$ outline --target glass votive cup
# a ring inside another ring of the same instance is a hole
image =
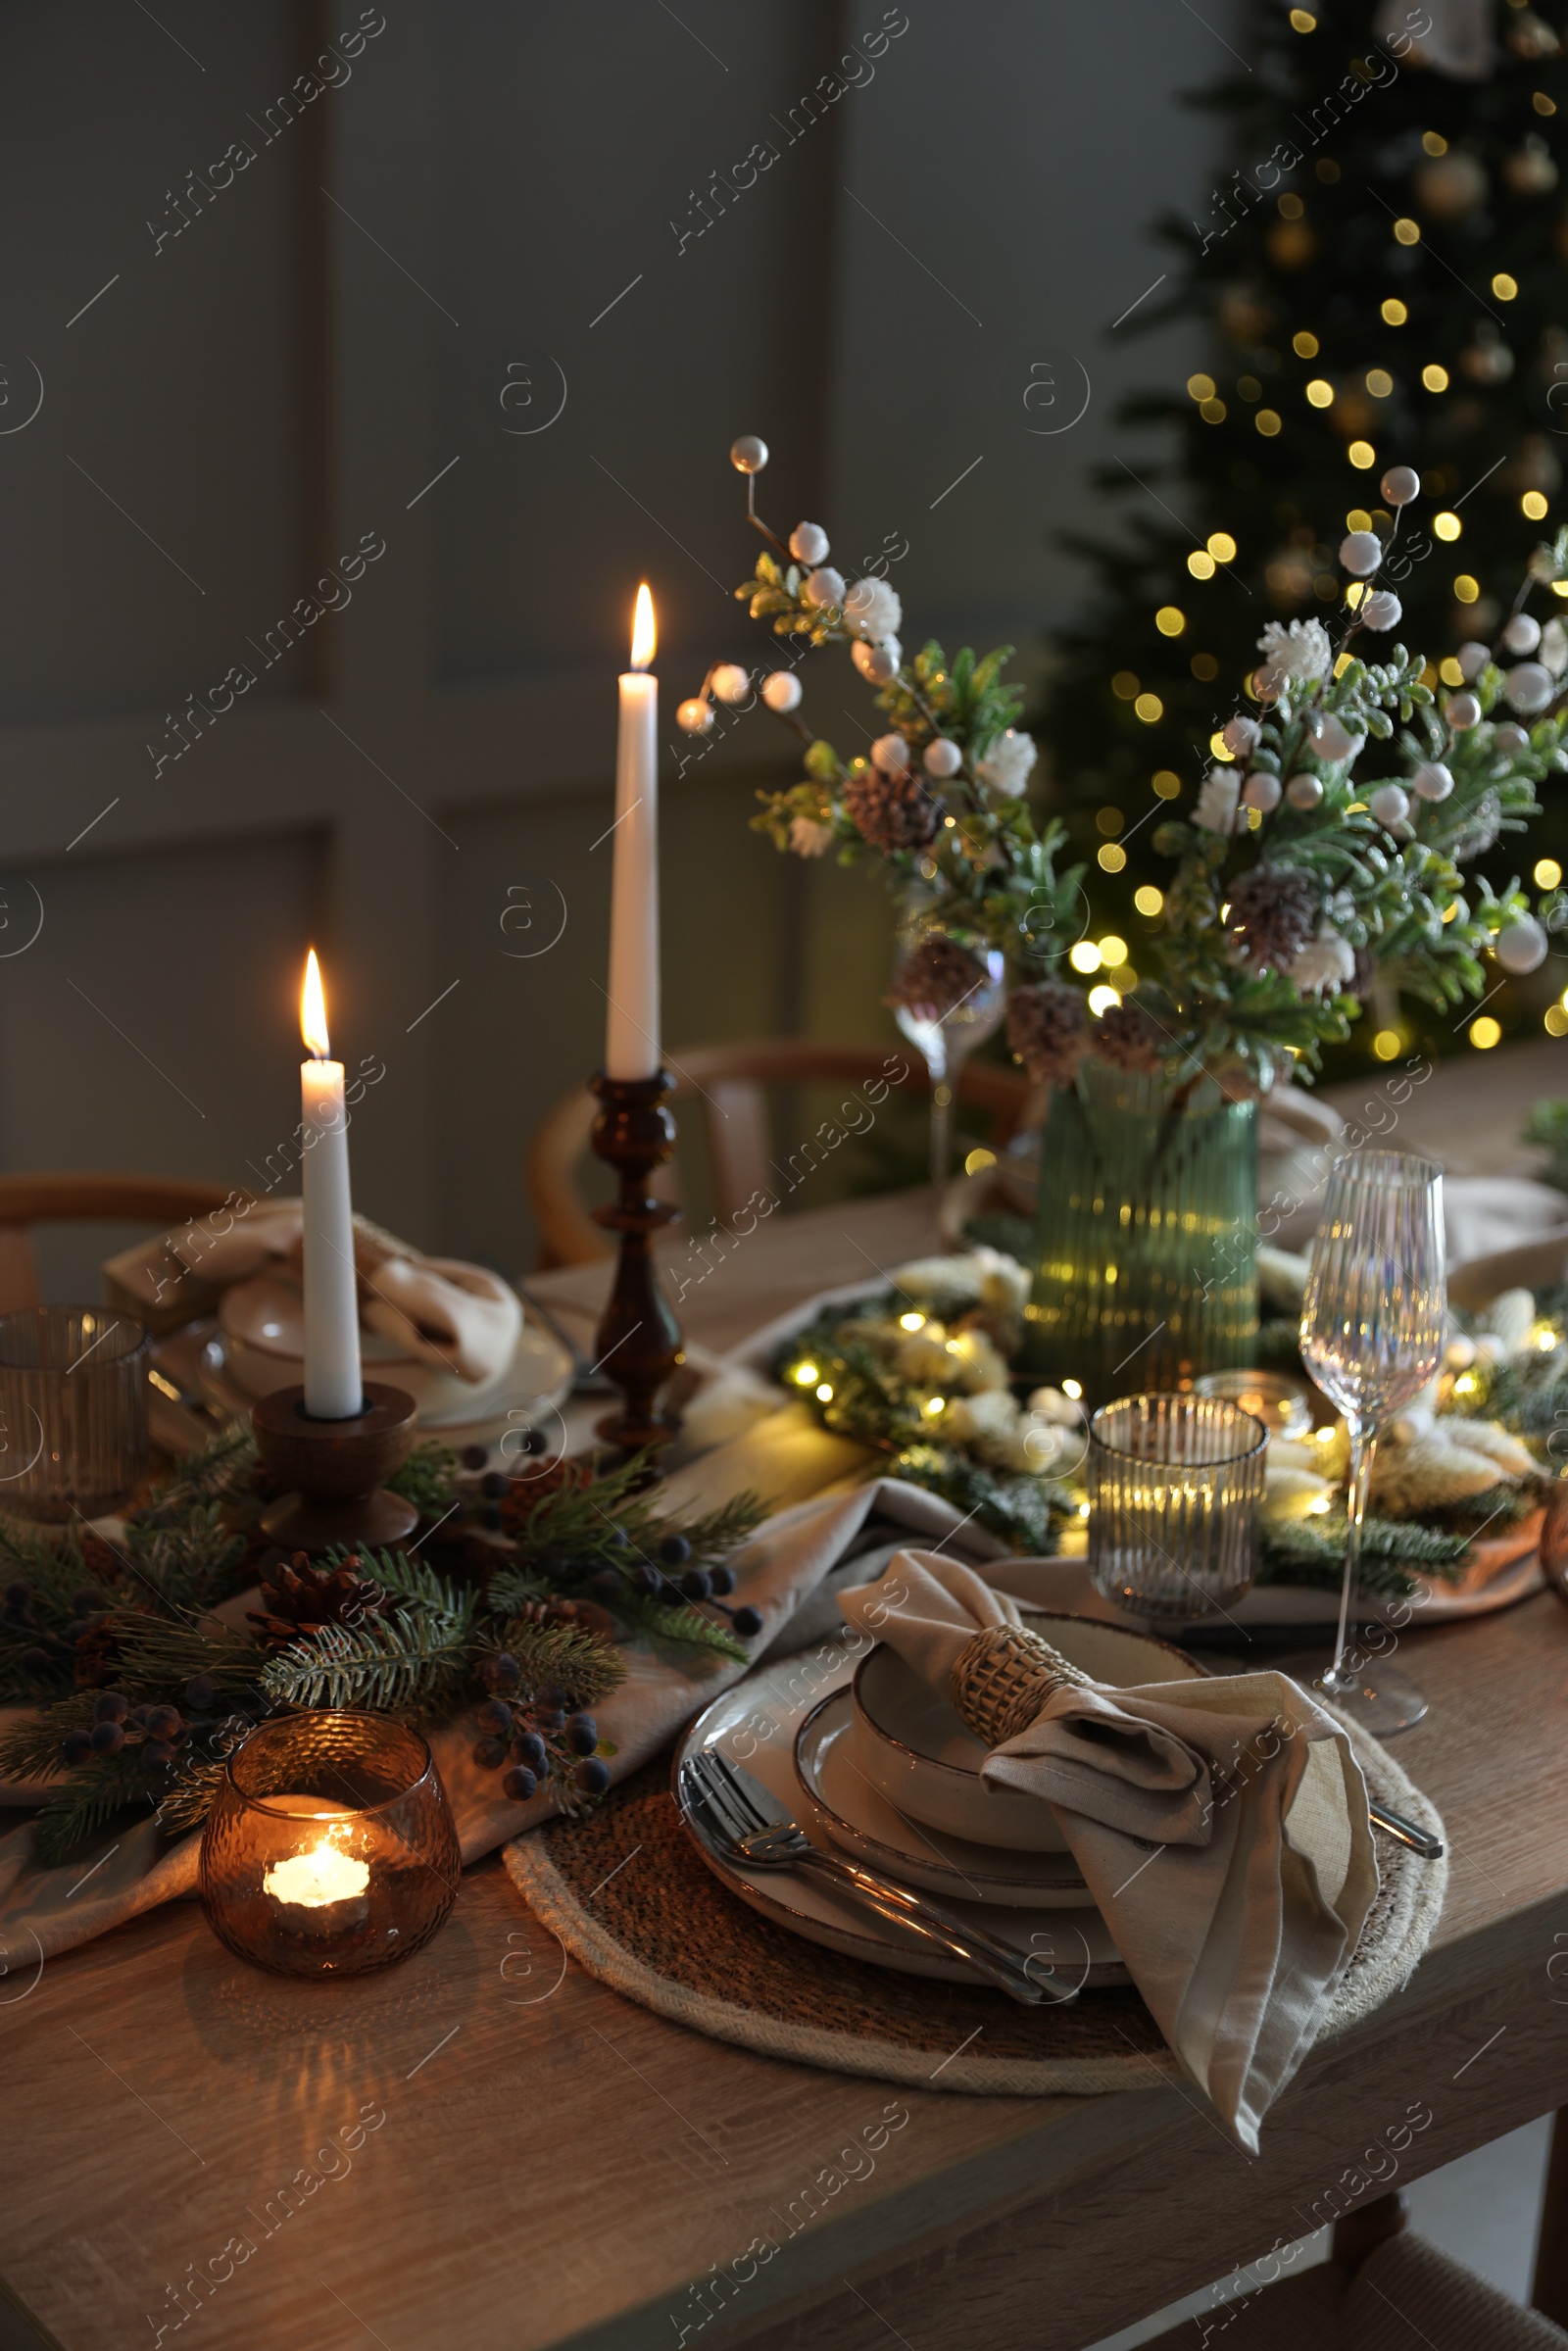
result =
[[[1258,1516],[1264,1487],[1267,1433],[1259,1419],[1227,1399],[1185,1394],[1142,1394],[1104,1405],[1090,1422],[1087,1466],[1090,1506],[1088,1558],[1091,1580],[1102,1596],[1136,1614],[1169,1620],[1193,1619],[1224,1607],[1248,1590],[1255,1575]]]
[[[148,1467],[147,1382],[148,1333],[139,1320],[110,1308],[65,1305],[23,1308],[0,1315],[0,1508],[39,1521],[60,1522],[99,1516],[128,1501]]]
[[[1230,1400],[1261,1422],[1271,1437],[1297,1442],[1309,1436],[1313,1425],[1312,1405],[1305,1384],[1285,1374],[1262,1370],[1233,1369],[1203,1374],[1194,1382],[1195,1394]]]
[[[212,1931],[236,1955],[279,1975],[308,1978],[365,1974],[410,1957],[435,1935],[456,1901],[462,1860],[450,1809],[427,1743],[412,1726],[368,1712],[305,1710],[263,1725],[236,1747],[205,1827],[200,1859],[200,1897]]]

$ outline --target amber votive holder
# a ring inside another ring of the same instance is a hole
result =
[[[236,1955],[275,1974],[298,1978],[364,1975],[410,1957],[433,1936],[454,1906],[462,1864],[452,1814],[428,1745],[410,1725],[362,1711],[301,1711],[262,1725],[235,1749],[203,1833],[199,1894],[213,1933]]]

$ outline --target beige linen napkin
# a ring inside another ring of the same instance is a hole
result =
[[[481,1268],[465,1269],[455,1260],[432,1261],[362,1216],[354,1217],[361,1325],[389,1342],[399,1352],[444,1370],[477,1388],[499,1380],[513,1361],[522,1325],[522,1309],[514,1293]],[[302,1280],[302,1200],[290,1198],[216,1211],[124,1252],[105,1266],[118,1295],[154,1312],[191,1282],[199,1287],[198,1305],[219,1292],[268,1272],[299,1285]]]
[[[1260,2120],[1313,2043],[1329,2001],[1356,1943],[1379,1885],[1363,1781],[1345,1733],[1295,1684],[1276,1672],[1119,1689],[1058,1688],[1027,1729],[991,1752],[981,1778],[1049,1802],[1137,1985],[1170,2045],[1244,2149],[1256,2153]],[[842,1593],[839,1607],[853,1627],[887,1640],[919,1675],[946,1694],[952,1664],[980,1627],[1020,1621],[1016,1603],[967,1568],[929,1552],[896,1553],[881,1584]]]
[[[765,1627],[752,1652],[778,1654],[833,1634],[842,1641],[842,1623],[823,1624],[809,1602],[824,1585],[874,1575],[900,1541],[950,1542],[977,1556],[999,1547],[949,1504],[899,1481],[876,1478],[847,1493],[802,1502],[767,1519],[734,1560],[739,1597],[760,1608]],[[169,1899],[196,1892],[200,1837],[194,1834],[170,1846],[149,1820],[104,1839],[68,1866],[46,1870],[33,1863],[30,1825],[0,1836],[0,1959],[13,1977]],[[610,1770],[619,1780],[649,1759],[701,1707],[749,1669],[737,1662],[653,1653],[641,1648],[629,1652],[629,1679],[595,1711],[603,1737],[618,1748]],[[499,1775],[473,1764],[476,1726],[468,1716],[434,1734],[431,1743],[456,1819],[466,1864],[550,1816],[548,1802],[513,1803],[501,1795]],[[785,1466],[795,1463],[800,1450],[792,1415],[782,1415]],[[753,1482],[766,1492],[766,1436],[752,1451]],[[846,1448],[831,1439],[824,1458],[831,1475]],[[254,1593],[229,1606],[254,1605]]]

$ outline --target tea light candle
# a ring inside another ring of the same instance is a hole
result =
[[[316,1846],[269,1867],[263,1878],[263,1891],[277,1904],[277,1923],[285,1932],[316,1936],[337,1935],[364,1924],[368,1915],[369,1865],[332,1844],[329,1836]]]

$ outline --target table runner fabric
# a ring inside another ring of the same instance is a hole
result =
[[[765,1625],[754,1654],[774,1653],[820,1639],[824,1607],[838,1624],[833,1592],[878,1572],[893,1548],[911,1540],[946,1543],[970,1559],[995,1555],[1003,1546],[943,1500],[898,1481],[875,1478],[778,1510],[734,1558],[739,1594],[760,1611]],[[35,1862],[30,1822],[0,1837],[0,1954],[13,1968],[73,1948],[167,1900],[197,1891],[200,1833],[170,1845],[148,1819],[63,1867],[45,1868]],[[640,1646],[627,1652],[628,1680],[595,1710],[603,1737],[619,1750],[610,1768],[617,1780],[635,1770],[716,1693],[750,1668],[714,1655],[655,1654]],[[710,1456],[719,1496],[748,1485],[764,1494],[821,1487],[859,1455],[839,1441],[806,1427],[799,1407],[791,1407]],[[432,1735],[431,1745],[454,1812],[465,1864],[551,1816],[546,1798],[519,1805],[502,1796],[499,1775],[472,1762],[476,1726],[466,1716]],[[703,1462],[683,1474],[692,1502],[701,1501]],[[11,1800],[40,1801],[41,1789],[17,1789]]]
[[[1085,1990],[1075,2004],[1026,2011],[992,1989],[895,1974],[812,1944],[754,1912],[711,1875],[682,1828],[663,1766],[654,1764],[617,1788],[596,1813],[507,1844],[503,1863],[534,1918],[590,1976],[671,2022],[760,2054],[933,2090],[983,2095],[1093,2094],[1177,2081],[1183,2070],[1133,1987]],[[1355,1950],[1316,2022],[1315,2041],[1346,2032],[1397,1991],[1415,1968],[1439,1921],[1447,1880],[1447,1862],[1426,1862],[1376,1831],[1379,1885]],[[1441,1837],[1442,1818],[1392,1757],[1356,1726],[1340,1723],[1372,1795]],[[554,1975],[545,1952],[534,1952],[544,1982]]]
[[[1276,1671],[1124,1689],[1060,1686],[1045,1698],[1030,1725],[992,1749],[980,1778],[1049,1804],[1124,1960],[1171,2046],[1241,2147],[1255,2154],[1262,2116],[1301,2063],[1358,1940],[1379,1886],[1365,1784],[1345,1731],[1296,1684]],[[941,1695],[979,1629],[1021,1622],[1017,1603],[963,1564],[912,1549],[898,1553],[879,1587],[843,1592],[839,1604],[850,1625],[867,1638],[881,1637]]]

